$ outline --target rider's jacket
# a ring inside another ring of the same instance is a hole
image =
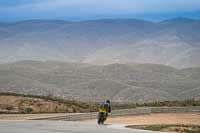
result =
[[[107,109],[101,108],[99,109],[99,113],[109,113],[105,110]]]

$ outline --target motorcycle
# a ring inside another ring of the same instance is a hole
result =
[[[98,115],[98,124],[101,125],[99,124],[103,125],[106,119],[107,115],[107,113],[105,109],[100,109]]]

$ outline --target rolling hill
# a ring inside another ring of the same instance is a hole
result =
[[[53,61],[47,61],[43,62],[39,61],[27,61],[29,60],[8,64],[0,64],[0,92],[10,92],[26,94],[41,95],[51,95],[62,98],[93,102],[94,101],[101,102],[108,98],[116,102],[125,102],[138,103],[159,101],[174,100],[196,99],[200,99],[200,68],[195,68],[177,69],[169,66],[152,64],[121,64],[99,65],[94,65],[79,63],[68,63]]]

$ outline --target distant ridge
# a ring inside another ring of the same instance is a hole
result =
[[[96,19],[80,20],[69,20],[53,19],[31,19],[19,21],[7,22],[1,22],[0,20],[0,24],[13,24],[17,23],[30,22],[51,22],[49,21],[53,22],[68,23],[74,23],[85,22],[100,21],[116,21],[114,20],[121,21],[119,20],[126,21],[144,21],[154,23],[161,23],[167,21],[165,22],[170,21],[187,21],[185,22],[189,21],[187,22],[192,21],[200,21],[200,19],[191,18],[183,17],[176,17],[174,18],[173,18],[161,20],[157,22],[156,22],[149,20],[144,19],[132,18],[104,18]]]
[[[199,19],[195,19],[182,17],[178,17],[176,18],[170,19],[161,21],[158,23],[172,22],[176,22],[185,23],[189,23],[195,21],[199,21]]]
[[[178,68],[199,67],[200,63],[199,59],[200,55],[200,20],[184,18],[177,18],[173,19],[167,20],[158,23],[136,19],[106,19],[96,20],[78,21],[74,22],[59,20],[30,20],[6,24],[0,24],[0,63],[6,63],[24,60],[36,60],[40,61],[51,60],[82,63],[87,63],[97,65],[103,65],[117,63],[147,63],[169,65]]]

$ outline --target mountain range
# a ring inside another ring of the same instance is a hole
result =
[[[158,22],[153,22],[135,19],[105,19],[75,22],[58,20],[30,20],[12,23],[0,23],[0,92],[9,92],[39,95],[51,95],[68,99],[73,99],[92,102],[95,101],[103,101],[108,98],[116,102],[126,102],[137,103],[172,100],[200,99],[200,20],[184,18],[177,18]]]
[[[200,65],[200,20],[197,20],[185,18],[177,18],[158,22],[151,22],[143,20],[131,19],[106,19],[86,21],[75,22],[56,20],[30,20],[12,23],[0,23],[0,64],[25,60],[48,61],[48,60],[55,61],[85,63],[96,65],[106,65],[118,63],[120,64],[143,63],[159,64],[171,66],[178,68],[199,67]]]

